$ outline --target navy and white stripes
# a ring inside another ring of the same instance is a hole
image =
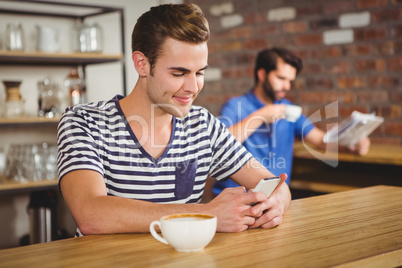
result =
[[[100,173],[104,179],[108,195],[118,196],[161,203],[192,203],[197,202],[201,199],[206,179],[209,174],[219,180],[227,178],[238,170],[251,158],[251,154],[229,133],[224,125],[204,108],[193,106],[187,116],[183,118],[173,118],[173,129],[169,143],[161,156],[156,160],[144,150],[134,134],[122,112],[118,102],[121,96],[117,96],[110,101],[80,105],[70,108],[63,116],[58,127],[58,158],[59,180],[63,179],[64,175],[74,170],[85,169],[93,170]],[[140,120],[131,116],[131,120]]]

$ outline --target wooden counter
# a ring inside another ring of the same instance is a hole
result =
[[[376,144],[372,144],[369,151],[367,155],[361,156],[356,154],[343,152],[335,153],[320,151],[322,159],[327,160],[335,160],[348,162],[361,163],[377,164],[398,165],[402,165],[402,146],[396,146]],[[300,142],[296,142],[294,145],[294,158],[311,159],[318,159],[313,155],[307,151],[306,146]]]
[[[302,143],[295,143],[292,173],[292,179],[290,185],[291,189],[326,193],[342,191],[382,184],[385,185],[402,186],[402,147],[395,146],[372,144],[367,155],[361,156],[355,154],[342,152],[337,154],[328,152],[318,151],[320,154],[318,158],[310,153]]]
[[[0,250],[0,267],[170,267],[370,267],[396,267],[402,265],[402,187],[378,186],[302,199],[293,200],[289,211],[285,214],[283,223],[274,229],[257,229],[236,233],[217,233],[211,243],[201,252],[189,253],[180,253],[168,246],[157,241],[149,234],[98,235],[68,239],[16,248]]]

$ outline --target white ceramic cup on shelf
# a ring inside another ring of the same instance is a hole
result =
[[[170,245],[178,251],[183,252],[193,252],[203,250],[211,241],[216,233],[217,221],[216,216],[206,214],[192,213],[184,213],[180,214],[175,214],[162,217],[160,220],[153,221],[150,225],[150,231],[153,237],[162,243]],[[158,226],[161,231],[162,236],[155,230],[155,226]]]
[[[285,116],[287,121],[292,122],[296,122],[299,117],[300,117],[302,112],[302,108],[300,106],[294,105],[285,105]]]

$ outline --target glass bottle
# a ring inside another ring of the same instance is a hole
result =
[[[5,41],[6,45],[6,49],[10,51],[24,51],[25,49],[25,41],[23,28],[21,24],[22,23],[16,22],[14,23],[10,23],[7,25],[6,32],[6,36]]]
[[[71,106],[73,106],[79,104],[86,103],[86,96],[85,81],[83,76],[83,72],[79,72],[80,69],[73,68],[67,77],[64,83],[65,87],[68,88],[69,93],[70,105]]]

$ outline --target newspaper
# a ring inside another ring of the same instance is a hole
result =
[[[376,116],[374,113],[368,114],[361,113],[357,111],[353,111],[351,115],[346,119],[341,122],[338,126],[331,129],[325,134],[323,140],[325,143],[329,143],[338,141],[339,145],[350,147],[354,146],[357,142],[364,138],[368,137],[377,127],[383,123],[384,119],[383,117]]]

